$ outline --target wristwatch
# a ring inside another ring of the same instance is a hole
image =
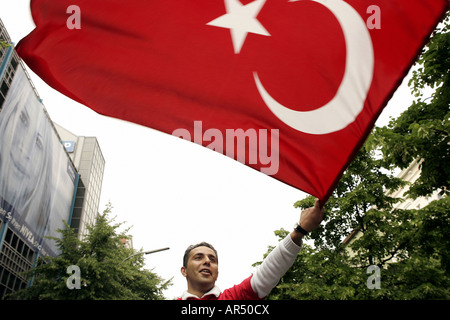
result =
[[[307,235],[309,233],[301,227],[297,222],[294,226],[294,229],[299,232],[303,234],[303,235]]]

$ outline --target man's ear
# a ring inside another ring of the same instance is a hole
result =
[[[184,277],[188,276],[187,275],[186,269],[183,265],[181,268],[181,272]]]

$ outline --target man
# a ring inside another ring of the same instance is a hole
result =
[[[213,246],[205,242],[192,246],[188,247],[183,259],[183,266],[180,271],[187,280],[188,289],[183,294],[179,300],[197,299],[206,300],[251,300],[264,299],[277,284],[281,278],[292,265],[301,248],[303,236],[317,228],[320,224],[323,218],[323,209],[317,199],[313,207],[302,210],[299,222],[289,236],[282,240],[274,250],[269,254],[254,274],[247,278],[242,283],[222,292],[215,284],[218,277],[218,258],[217,253]]]

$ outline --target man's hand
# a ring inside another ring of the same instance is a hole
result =
[[[299,224],[305,231],[310,232],[316,229],[320,224],[323,218],[324,208],[320,206],[319,200],[317,199],[314,206],[306,209],[301,212]],[[303,234],[295,230],[291,234],[292,240],[299,246],[303,237]]]

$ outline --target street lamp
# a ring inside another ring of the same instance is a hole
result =
[[[141,252],[136,253],[130,256],[123,260],[124,261],[125,261],[133,257],[138,255],[145,254],[145,255],[153,253],[162,251],[171,249],[168,247],[165,248],[163,248],[149,251]]]

